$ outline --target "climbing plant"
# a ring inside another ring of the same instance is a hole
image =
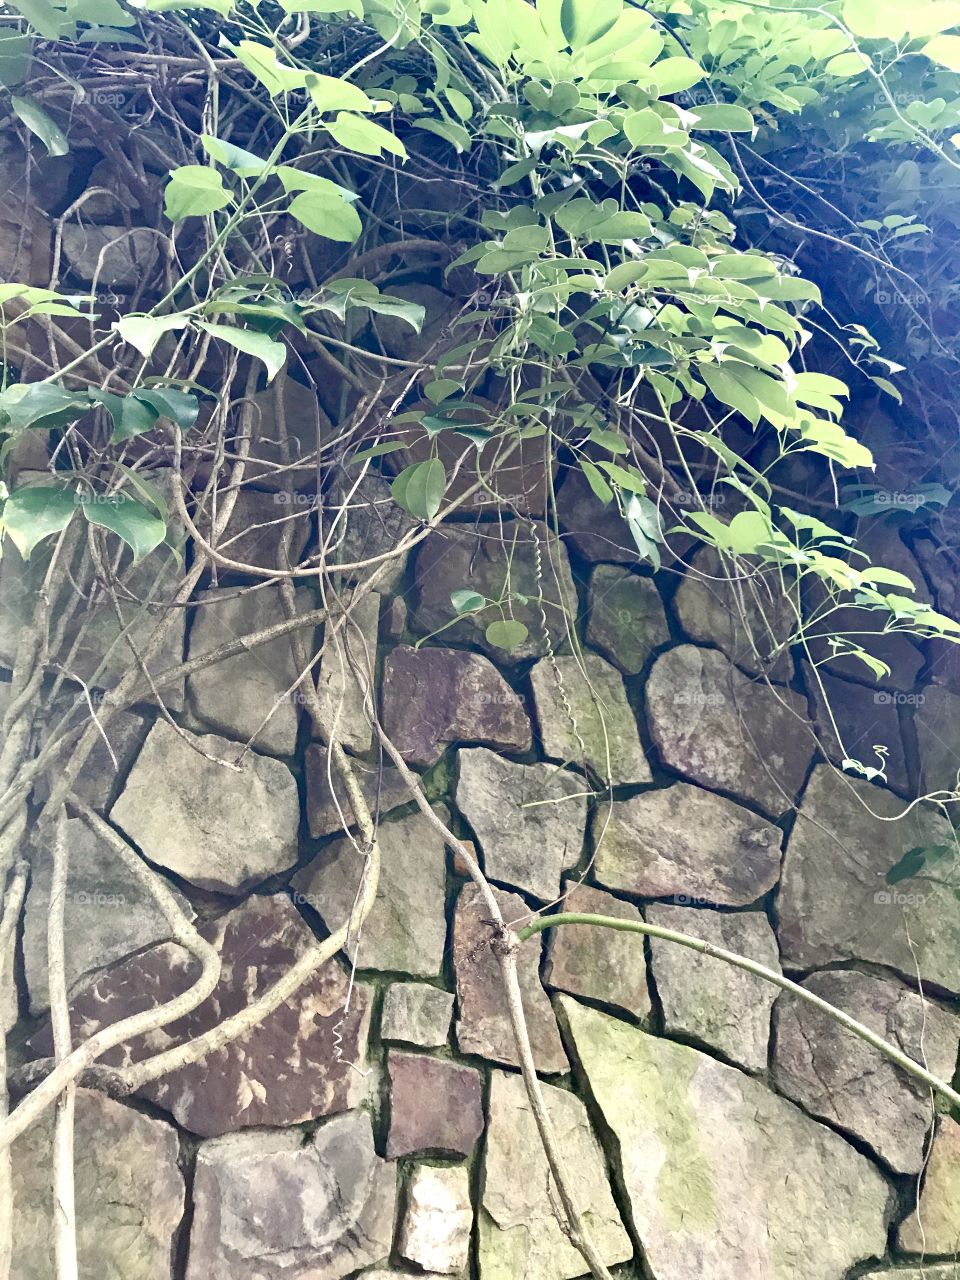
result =
[[[148,671],[170,611],[86,724],[37,728],[73,675],[67,637],[96,588],[115,606],[150,607],[150,591],[123,594],[120,566],[175,563],[179,578],[170,606],[184,608],[205,572],[251,571],[283,587],[287,634],[297,635],[294,585],[316,584],[329,634],[350,626],[343,582],[369,592],[398,557],[479,494],[500,517],[519,514],[506,479],[519,460],[538,459],[547,482],[543,509],[556,525],[555,467],[581,476],[600,514],[615,513],[635,546],[637,563],[659,570],[705,544],[737,591],[744,626],[774,598],[789,624],[753,636],[765,665],[798,646],[816,673],[839,657],[857,661],[865,679],[891,674],[870,637],[893,632],[956,643],[960,623],[937,610],[902,571],[873,562],[858,544],[852,515],[876,502],[872,454],[843,413],[850,397],[881,396],[894,416],[911,412],[905,354],[835,307],[803,259],[766,244],[757,226],[792,222],[810,188],[777,163],[814,133],[865,166],[892,166],[947,205],[960,173],[960,3],[833,0],[821,5],[720,0],[351,0],[228,1],[24,0],[3,7],[0,106],[39,188],[51,163],[99,147],[132,192],[138,213],[117,241],[148,229],[150,266],[121,297],[102,285],[111,244],[100,247],[84,291],[62,266],[64,236],[98,193],[86,158],[83,180],[51,201],[52,267],[42,280],[27,272],[0,285],[2,548],[35,570],[36,608],[21,637],[0,772],[4,870],[14,867],[37,779],[56,770],[40,809],[43,831],[54,831],[78,774],[111,716],[189,670]],[[293,466],[307,463],[323,486],[349,493],[370,473],[389,476],[392,500],[411,520],[396,547],[357,565],[337,554],[336,520],[302,559],[293,551]],[[264,396],[288,371],[316,389],[316,422],[293,422],[279,392],[271,480],[285,497],[283,559],[267,572],[219,545],[249,464]],[[889,207],[834,211],[807,234],[902,293],[901,253],[933,234],[920,206],[891,196]],[[376,826],[310,683],[316,656],[298,640],[303,696],[349,787],[367,870],[351,919],[258,1006],[192,1052],[196,1057],[262,1018],[358,928],[376,893]],[[451,594],[452,622],[475,614],[491,647],[513,652],[528,638],[517,588],[489,598],[464,585]],[[126,1026],[60,1053],[49,1074],[7,1122],[6,1142],[125,1035]],[[520,1055],[571,1233],[596,1275],[604,1274],[568,1193],[532,1068]],[[434,272],[458,300],[441,325],[394,281],[413,269]],[[535,592],[553,648],[572,630],[571,609],[543,603],[550,548],[543,549]],[[950,359],[949,342],[925,308],[910,301],[914,339]],[[516,995],[515,945],[488,890],[507,990]],[[183,1061],[180,1054],[109,1079],[121,1093]],[[797,202],[778,214],[762,184],[772,166]],[[421,338],[413,355],[400,355],[383,340],[390,324]],[[177,927],[205,965],[195,1004],[217,975],[183,921]],[[383,747],[414,787],[419,783],[378,727]],[[882,768],[849,758],[848,772],[882,779]],[[519,1041],[525,1035],[518,995],[510,1007]],[[942,507],[952,496],[941,484],[926,495]],[[483,886],[468,850],[442,827]],[[850,479],[858,495],[844,507],[839,486]],[[847,625],[850,606],[872,623]]]

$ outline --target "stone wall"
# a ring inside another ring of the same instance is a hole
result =
[[[908,848],[946,839],[944,820],[923,805],[894,825],[903,798],[954,780],[960,760],[960,693],[949,657],[901,641],[892,681],[873,686],[839,675],[827,679],[841,747],[803,669],[784,657],[771,666],[737,626],[723,587],[682,575],[677,562],[652,577],[573,475],[559,477],[560,542],[533,515],[491,524],[477,511],[429,536],[324,652],[317,683],[381,821],[382,884],[360,938],[252,1033],[122,1102],[81,1091],[77,1127],[81,1274],[103,1280],[312,1280],[430,1274],[497,1280],[564,1280],[584,1274],[583,1262],[557,1225],[546,1167],[520,1077],[479,895],[377,751],[343,643],[374,673],[382,722],[445,819],[474,846],[510,923],[564,896],[567,907],[677,928],[785,972],[951,1079],[960,1039],[960,899],[955,861],[894,887],[883,876]],[[624,933],[577,926],[539,935],[521,950],[521,981],[536,1061],[587,1224],[615,1274],[669,1280],[833,1280],[879,1274],[947,1280],[960,1238],[960,1128],[914,1082],[810,1006],[710,957]],[[178,730],[146,703],[115,721],[111,743],[83,778],[82,793],[174,888],[224,962],[214,995],[181,1022],[105,1057],[127,1063],[193,1036],[243,1007],[351,910],[362,870],[349,803],[291,688],[297,673],[285,640],[194,675],[171,705]],[[186,988],[195,966],[109,846],[71,819],[66,955],[73,1027],[82,1035]],[[51,1276],[49,1128],[39,1124],[14,1145],[17,1280]],[[50,1052],[45,940],[50,872],[41,859],[31,878],[19,958],[23,1015],[11,1038],[21,1061]],[[238,597],[228,575],[201,595],[181,638],[192,657],[281,614],[274,587]],[[465,588],[496,598],[506,573],[501,537],[514,546],[510,584],[530,637],[514,654],[490,646],[476,617],[454,621],[450,592]],[[395,544],[407,520],[387,503],[387,481],[371,476],[352,500],[341,556],[358,560]],[[244,491],[244,559],[272,563],[275,521],[290,496],[264,487]],[[874,764],[876,743],[885,748],[887,787],[843,779],[823,761],[826,753]],[[564,600],[574,615],[579,656],[559,625],[542,628]],[[889,546],[924,581],[910,548],[878,525]],[[4,598],[16,600],[16,564],[3,560]],[[315,539],[319,504],[304,492],[302,504]]]

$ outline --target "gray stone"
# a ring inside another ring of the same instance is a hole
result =
[[[318,441],[329,441],[328,427],[321,413],[317,392],[285,374],[280,374],[271,386],[251,397],[253,411],[251,444],[245,474],[246,481],[270,490],[315,491],[318,477],[317,460]],[[281,395],[290,457],[288,462],[283,461],[280,425],[277,420],[275,396]],[[296,506],[310,505],[298,501]]]
[[[343,577],[350,582],[379,570],[383,563],[380,558],[392,554],[403,539],[418,527],[418,522],[400,507],[391,494],[390,481],[372,472],[358,479],[355,468],[337,475],[323,510],[320,539],[333,573],[339,566],[371,562],[366,569],[346,570]],[[377,580],[375,588],[380,594],[395,589],[404,575],[408,553],[403,552],[390,561],[390,565]]]
[[[459,774],[455,794],[458,808],[473,829],[483,855],[483,866],[488,877],[524,890],[546,901],[558,896],[561,871],[576,865],[581,855],[586,819],[586,804],[583,779],[548,764],[523,765],[510,762],[482,747],[458,752]]]
[[[868,768],[882,768],[888,785],[901,794],[911,794],[910,780],[897,709],[898,701],[916,698],[920,702],[926,695],[907,695],[887,689],[866,686],[831,676],[824,669],[815,674],[808,664],[803,664],[807,687],[812,699],[813,719],[819,742],[828,759],[839,765],[846,759],[853,759]]]
[[[390,1084],[390,1115],[386,1149],[389,1158],[431,1154],[466,1158],[470,1155],[484,1127],[480,1074],[476,1069],[447,1059],[389,1049],[387,1061]]]
[[[346,950],[361,968],[432,977],[439,973],[446,943],[446,922],[444,913],[445,853],[443,841],[419,812],[396,822],[381,824],[378,831],[381,867],[375,903],[362,928],[358,949],[352,940]],[[355,902],[363,870],[363,860],[352,841],[344,836],[325,846],[318,858],[294,877],[295,901],[315,908],[332,932],[347,920]]]
[[[375,696],[372,692],[376,666],[380,597],[373,591],[350,602],[348,621],[333,634],[325,636],[323,653],[317,678],[317,694],[325,736],[335,736],[343,747],[358,753],[369,751],[373,741],[372,715]],[[358,663],[359,673],[353,667]]]
[[[918,973],[927,981],[957,993],[960,989],[960,900],[956,895],[960,872],[953,859],[942,859],[918,876],[890,886],[885,876],[911,848],[949,843],[953,832],[943,817],[928,806],[917,806],[902,816],[905,804],[885,789],[846,778],[825,765],[816,767],[806,788],[786,852],[778,902],[780,947],[785,966],[808,969],[838,961],[860,960],[888,966],[913,979]]]
[[[550,647],[559,652],[566,638],[565,614],[576,614],[577,597],[565,548],[540,524],[506,519],[496,524],[469,529],[446,526],[427,537],[418,549],[415,565],[417,602],[411,624],[423,636],[444,628],[444,639],[471,647],[478,646],[499,662],[514,662],[545,655]],[[509,652],[487,641],[485,632],[490,624],[501,619],[500,611],[491,607],[458,617],[450,593],[467,588],[493,601],[503,600],[503,613],[527,626],[528,636]],[[548,634],[544,633],[542,611],[546,613]]]
[[[796,626],[798,603],[789,604],[779,569],[763,571],[761,567],[745,558],[724,561],[712,546],[704,546],[691,557],[674,598],[674,607],[680,625],[688,638],[700,644],[715,645],[735,664],[750,675],[765,674],[774,680],[787,681],[793,673],[789,650],[775,651],[789,640]]]
[[[913,695],[916,703],[915,723],[920,761],[920,784],[922,795],[937,791],[956,792],[960,787],[960,696],[939,685],[928,685],[921,694]]]
[[[519,696],[512,690],[492,663],[480,654],[448,649],[399,646],[386,657],[382,683],[382,717],[385,731],[408,763],[429,767],[438,760],[448,745],[457,742],[479,742],[501,750],[523,752],[532,746],[531,726]]]
[[[899,1173],[916,1173],[922,1168],[926,1138],[934,1117],[929,1090],[824,1013],[786,991],[779,996],[775,1009],[776,1043],[772,1077],[777,1087],[815,1117],[828,1121],[863,1142]],[[960,1040],[960,1021],[897,983],[858,972],[835,971],[815,974],[803,982],[804,987],[886,1039],[942,1079],[952,1079]]]
[[[161,240],[155,232],[146,228],[100,225],[87,222],[80,223],[69,221],[62,228],[62,248],[74,275],[84,284],[93,284],[100,290],[111,288],[126,290],[134,288],[153,273],[157,262]]]
[[[544,979],[547,986],[595,1001],[619,1007],[640,1018],[647,1018],[651,1011],[642,935],[587,925],[566,925],[549,931]],[[591,914],[638,922],[643,919],[637,908],[591,886],[566,880],[560,911]]]
[[[310,835],[314,838],[323,837],[356,825],[356,820],[342,782],[335,767],[330,763],[327,748],[318,744],[310,744],[305,754],[306,805]],[[413,790],[404,782],[396,768],[386,759],[382,766],[370,764],[358,759],[351,759],[351,766],[372,814],[377,817],[413,800]]]
[[[300,1131],[255,1130],[204,1142],[198,1151],[187,1280],[338,1280],[369,1264],[386,1260],[391,1248],[396,1191],[396,1168],[376,1155],[369,1116],[357,1111],[331,1120],[308,1138]]]
[[[456,905],[453,934],[453,956],[457,994],[456,1037],[460,1051],[508,1065],[519,1066],[499,965],[490,945],[495,936],[477,886],[469,884],[462,889]],[[537,1071],[548,1073],[562,1073],[569,1069],[551,1005],[541,984],[539,974],[540,948],[535,937],[522,947],[517,958],[519,985]],[[520,895],[493,890],[507,926],[525,923],[530,913]]]
[[[753,1078],[691,1048],[652,1036],[565,997],[559,997],[571,1041],[595,1102],[617,1142],[623,1179],[646,1263],[656,1280],[688,1280],[695,1275],[725,1280],[838,1280],[856,1263],[885,1253],[890,1190],[879,1172],[841,1137],[815,1122]]]
[[[236,894],[297,862],[299,807],[296,783],[288,768],[279,761],[248,752],[239,766],[227,767],[218,761],[236,762],[239,745],[215,734],[194,737],[160,720],[154,725],[119,798],[110,810],[113,820],[136,842],[150,860],[202,887]],[[206,754],[194,750],[190,739]]]
[[[593,571],[590,578],[588,603],[589,613],[586,634],[587,642],[600,651],[625,673],[632,675],[639,673],[655,650],[669,642],[669,631],[663,604],[654,582],[651,578],[640,576],[629,569],[613,565],[599,564]]]
[[[955,1255],[960,1253],[960,1125],[948,1116],[943,1116],[932,1145],[917,1209],[899,1228],[897,1239],[898,1247],[905,1252],[939,1255]]]
[[[569,656],[543,659],[532,668],[530,674],[543,752],[549,757],[590,769],[602,780],[617,784],[651,782],[652,775],[641,745],[635,717],[629,704],[621,675],[598,655],[584,651],[581,657]]]
[[[603,561],[636,566],[640,561],[640,556],[628,525],[614,502],[604,506],[593,492],[579,466],[572,466],[557,491],[557,512],[564,542],[573,547],[580,556],[589,561]]]
[[[289,534],[288,560],[291,565],[297,565],[301,559],[311,531],[311,523],[315,500],[312,494],[272,492],[243,488],[236,494],[236,501],[225,529],[215,543],[216,550],[230,560],[259,570],[270,571],[285,567],[280,558],[282,540]],[[197,526],[209,541],[211,533],[211,518],[205,511],[197,515]],[[239,569],[227,569],[227,573],[240,573]]]
[[[766,1070],[772,1011],[778,990],[772,984],[719,960],[667,941],[650,938],[651,971],[663,1011],[663,1025],[665,1034],[693,1039],[720,1052],[726,1059],[752,1073]],[[672,905],[651,904],[644,911],[649,924],[690,935],[760,963],[779,974],[780,964],[776,938],[766,916],[758,912],[723,913]]]
[[[558,1225],[555,1209],[557,1194],[520,1075],[492,1071],[481,1208],[479,1219],[479,1268],[481,1280],[569,1280],[584,1273],[584,1260]],[[573,1094],[544,1083],[542,1087],[547,1113],[553,1123],[571,1180],[571,1187],[597,1250],[609,1267],[632,1258],[633,1248],[610,1192],[606,1163],[583,1102]]]
[[[807,728],[805,700],[788,690],[773,690],[764,684],[751,682],[718,651],[683,645],[658,656],[645,687],[650,729],[663,763],[694,782],[744,798],[774,817],[791,808],[805,777],[814,747]]]
[[[428,1271],[440,1274],[459,1274],[467,1264],[473,1216],[470,1198],[468,1170],[464,1166],[434,1167],[420,1164],[414,1168],[407,1189],[407,1202],[400,1229],[399,1252],[404,1259]]]
[[[142,748],[149,728],[149,721],[135,712],[119,711],[112,714],[106,726],[102,724],[103,736],[99,735],[71,789],[73,795],[99,813],[106,812],[118,794],[134,761]],[[91,692],[92,712],[85,693],[70,694],[58,701],[47,721],[48,730],[56,739],[70,731],[86,728],[96,714],[99,720],[99,699]],[[39,798],[49,796],[49,785],[57,780],[57,772],[55,768],[51,776],[44,776],[37,788]]]
[[[79,1089],[77,1094],[74,1143],[76,1211],[79,1275],[100,1280],[171,1280],[174,1236],[184,1210],[184,1180],[178,1168],[178,1141],[174,1127],[143,1115],[94,1091]],[[48,1109],[11,1147],[12,1173],[13,1262],[10,1274],[20,1280],[49,1280],[54,1274],[54,1208],[52,1186],[52,1109]]]
[[[81,819],[68,819],[65,829],[69,863],[64,910],[65,969],[68,992],[75,993],[84,977],[140,949],[170,937],[171,928],[157,902],[109,845],[92,832]],[[25,909],[23,946],[24,964],[33,1015],[42,1012],[49,1004],[47,968],[47,928],[50,910],[51,850],[47,842],[39,842],[32,863],[32,876]],[[179,893],[173,890],[187,916],[192,919],[193,911]]]
[[[299,674],[288,637],[284,636],[241,653],[188,677],[188,692],[192,711],[201,720],[219,732],[245,743],[252,740],[254,749],[285,757],[293,754],[296,744],[300,691],[296,688]],[[194,659],[238,638],[283,621],[287,617],[277,587],[267,587],[254,593],[237,595],[229,591],[211,590],[200,594],[190,634],[188,658]],[[297,612],[306,612],[315,605],[308,591],[297,592]],[[301,633],[310,655],[314,652],[309,629]]]
[[[349,977],[335,959],[324,964],[282,1004],[250,1030],[194,1064],[166,1074],[141,1089],[140,1096],[170,1112],[184,1128],[205,1137],[259,1125],[292,1125],[353,1108],[365,1099],[367,1083],[363,1070],[371,1012],[370,990],[362,984],[349,985]],[[227,914],[204,924],[199,931],[221,955],[221,976],[211,995],[190,1013],[157,1031],[108,1051],[101,1060],[105,1065],[124,1066],[194,1039],[245,1009],[291,969],[317,940],[285,895],[255,896]],[[176,997],[196,981],[200,968],[181,947],[168,942],[118,964],[90,985],[71,1003],[71,1023],[86,1035]],[[48,1027],[30,1039],[31,1050],[45,1056],[52,1046]]]
[[[627,800],[613,802],[608,820],[605,806],[593,822],[597,850],[594,874],[600,883],[612,889],[642,897],[673,897],[682,904],[744,906],[756,901],[776,883],[779,875],[782,832],[770,823],[729,800],[686,783],[676,783],[666,788],[651,790]]]
[[[387,989],[384,999],[381,1020],[381,1036],[384,1040],[405,1042],[428,1048],[438,1047],[446,1044],[452,1019],[454,998],[453,994],[423,983],[393,983]]]

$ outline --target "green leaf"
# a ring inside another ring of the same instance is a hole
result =
[[[76,509],[75,495],[73,491],[62,487],[34,486],[16,490],[4,503],[0,521],[4,532],[8,534],[25,560],[29,559],[33,550],[42,539],[65,528]]]
[[[242,40],[236,46],[229,41],[223,41],[236,55],[242,64],[267,90],[272,97],[304,88],[306,83],[306,72],[280,62],[275,49],[249,40]]]
[[[136,348],[144,357],[149,358],[163,334],[169,331],[184,328],[188,320],[180,312],[169,315],[157,317],[145,315],[128,315],[115,322],[113,327],[118,331],[122,339]]]
[[[345,465],[352,466],[363,462],[369,459],[392,453],[405,448],[405,444],[402,440],[392,442],[381,442],[358,451],[348,459]]]
[[[306,75],[306,87],[315,106],[322,112],[341,110],[367,112],[374,110],[374,104],[363,90],[349,82],[336,77],[311,72]]]
[[[200,327],[213,336],[231,345],[238,350],[262,361],[267,369],[267,381],[271,382],[285,363],[287,352],[284,344],[273,340],[266,335],[252,330],[200,321]]]
[[[623,123],[624,134],[634,147],[647,146],[684,147],[689,141],[686,131],[678,127],[671,126],[655,111],[650,108],[643,108],[627,115]]]
[[[450,598],[451,603],[458,614],[478,612],[484,608],[488,602],[482,595],[468,589],[458,589],[451,592]]]
[[[505,619],[491,622],[485,630],[486,641],[493,646],[509,652],[515,651],[526,639],[529,633],[527,626],[518,620],[514,619]]]
[[[44,39],[55,40],[75,34],[75,24],[69,19],[62,9],[55,8],[48,0],[15,0],[11,7],[24,16],[31,25]]]
[[[194,425],[199,411],[199,403],[197,397],[191,393],[170,387],[153,387],[149,388],[139,388],[132,393],[132,397],[152,408],[158,416],[166,418],[173,422],[183,430],[188,430]]]
[[[229,142],[207,135],[202,135],[201,140],[204,149],[211,158],[243,177],[260,176],[269,170],[268,162],[248,151]]]
[[[746,108],[731,104],[719,103],[715,104],[698,105],[694,110],[697,120],[692,127],[696,130],[751,133],[755,126],[754,118]]]
[[[216,211],[230,203],[231,196],[223,187],[222,176],[215,168],[198,165],[186,165],[172,171],[165,192],[164,211],[172,223],[189,216],[202,216]]]
[[[346,149],[366,155],[379,156],[386,150],[404,160],[408,157],[402,143],[388,130],[368,119],[348,112],[340,111],[333,122],[327,123],[325,127],[337,142]]]
[[[20,83],[24,78],[28,69],[34,41],[31,36],[13,31],[0,34],[0,84],[10,87]]]
[[[31,98],[11,95],[11,104],[16,114],[32,133],[39,137],[44,144],[50,156],[63,156],[69,152],[69,145],[65,134],[41,106]]]
[[[162,542],[166,534],[166,522],[150,512],[139,502],[125,495],[119,494],[107,496],[91,495],[79,500],[89,524],[103,527],[117,534],[133,551],[135,562],[140,560]]]
[[[660,96],[676,93],[690,88],[704,78],[706,73],[698,63],[686,56],[677,56],[663,59],[655,63],[652,69],[652,76]]]
[[[960,71],[960,36],[956,35],[943,34],[936,36],[923,47],[922,51],[927,57],[954,72]]]
[[[650,560],[656,570],[660,567],[660,554],[658,544],[664,540],[657,505],[641,494],[631,493],[626,504],[625,513],[628,525],[641,557]]]
[[[585,458],[580,458],[580,466],[592,491],[604,505],[608,505],[613,499],[613,492],[596,465]]]
[[[355,208],[336,194],[331,195],[320,191],[308,190],[297,194],[288,206],[288,213],[311,231],[332,240],[345,243],[354,243],[362,233],[362,223]]]
[[[152,407],[131,396],[123,397],[99,388],[90,388],[88,392],[90,399],[103,405],[107,408],[113,420],[114,430],[111,438],[115,441],[133,438],[152,429],[157,420],[158,414]]]
[[[29,427],[48,428],[59,427],[75,421],[89,408],[89,402],[82,395],[66,392],[61,388],[49,383],[18,384],[14,382],[0,394],[0,412],[5,428],[15,434]]]
[[[561,0],[560,19],[563,34],[573,48],[581,48],[598,40],[614,26],[622,11],[622,0],[610,0],[606,3],[597,3],[597,0]]]
[[[391,491],[395,501],[412,515],[424,521],[431,521],[439,511],[446,486],[446,473],[442,461],[436,457],[407,466],[393,481]]]

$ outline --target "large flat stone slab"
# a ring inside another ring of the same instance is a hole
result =
[[[437,1167],[421,1164],[414,1168],[407,1189],[406,1210],[400,1227],[399,1252],[403,1258],[424,1271],[443,1275],[460,1274],[467,1265],[473,1216],[469,1186],[469,1174],[466,1166]]]
[[[806,724],[806,704],[798,694],[749,680],[720,652],[683,644],[659,655],[646,682],[646,702],[651,734],[663,764],[692,781],[749,802],[774,818],[791,808],[807,773],[814,745]]]
[[[294,865],[298,854],[299,803],[296,783],[288,768],[282,762],[248,751],[239,767],[225,767],[219,760],[235,763],[240,750],[238,744],[215,734],[194,736],[157,720],[110,815],[151,861],[204,888],[235,894]]]
[[[733,663],[752,676],[765,674],[774,680],[788,681],[793,670],[789,652],[781,648],[790,638],[796,626],[797,599],[792,610],[784,591],[784,581],[778,568],[766,570],[748,558],[722,559],[714,547],[703,546],[689,558],[689,565],[674,596],[674,609],[681,627],[691,641],[719,647]]]
[[[922,693],[914,695],[916,709],[914,718],[920,762],[920,783],[923,795],[938,791],[953,792],[957,790],[960,771],[960,695],[940,685],[933,684],[926,687]]]
[[[447,1043],[452,1018],[454,999],[453,994],[426,983],[398,982],[390,984],[385,993],[381,1016],[381,1037],[386,1041],[399,1041],[434,1049]]]
[[[340,1280],[367,1265],[387,1260],[391,1248],[396,1197],[396,1168],[376,1155],[369,1116],[359,1111],[330,1120],[308,1138],[298,1130],[260,1130],[226,1136],[202,1144],[197,1155],[193,1214],[186,1280]]]
[[[326,633],[316,685],[321,719],[326,740],[334,736],[345,748],[357,753],[367,752],[373,744],[371,709],[375,701],[374,683],[381,597],[373,591],[349,602],[349,620],[334,634]]]
[[[897,1172],[915,1174],[922,1168],[927,1135],[934,1117],[929,1090],[822,1012],[786,991],[777,999],[775,1014],[776,1044],[771,1074],[777,1088],[813,1115],[827,1121],[866,1144]],[[896,982],[853,971],[816,973],[803,983],[804,987],[850,1015],[946,1081],[952,1080],[960,1041],[960,1020]]]
[[[700,1276],[726,1280],[839,1280],[858,1262],[884,1255],[892,1191],[875,1167],[837,1134],[818,1124],[756,1080],[689,1047],[655,1037],[565,997],[559,998],[572,1047],[601,1114],[617,1139],[624,1183],[648,1267],[656,1280],[687,1280]]]
[[[672,897],[683,904],[743,906],[754,902],[772,888],[779,876],[782,833],[773,824],[728,799],[689,784],[680,782],[612,804],[609,820],[604,806],[592,823],[597,852],[594,874],[598,881],[612,889],[642,897]]]
[[[574,764],[615,785],[647,783],[653,779],[641,745],[635,715],[628,701],[622,678],[618,671],[597,654],[585,652],[580,656],[562,656],[543,659],[532,668],[530,675],[543,754],[564,763]]]
[[[763,1072],[767,1066],[772,1011],[778,990],[774,985],[718,959],[665,940],[650,938],[651,972],[662,1008],[664,1033],[698,1042],[720,1052],[729,1061],[751,1072]],[[759,912],[719,912],[667,904],[651,904],[644,909],[648,923],[699,938],[715,946],[742,955],[780,974],[779,952],[775,935],[765,915]]]
[[[911,781],[900,726],[899,705],[910,706],[908,699],[924,699],[925,694],[913,695],[878,687],[871,687],[831,676],[822,668],[816,675],[808,665],[803,663],[806,685],[811,695],[814,721],[820,745],[827,758],[840,766],[845,759],[856,760],[865,767],[882,769],[888,786],[899,793],[912,796]]]
[[[519,1065],[498,963],[490,945],[493,935],[488,914],[475,885],[469,884],[462,889],[456,907],[453,934],[453,956],[457,993],[456,1038],[460,1051],[508,1065]],[[541,949],[532,938],[518,954],[517,965],[522,1002],[537,1070],[547,1073],[565,1072],[568,1066],[551,1004],[541,984],[538,971]],[[494,890],[505,922],[524,921],[530,913],[519,895]]]
[[[432,978],[439,972],[446,943],[445,895],[445,850],[443,841],[422,814],[417,813],[399,821],[381,824],[378,830],[381,866],[374,907],[363,925],[358,947],[352,938],[346,950],[359,967]],[[295,900],[316,910],[332,932],[350,917],[364,870],[364,861],[351,840],[345,837],[329,842],[315,860],[294,877]]]
[[[408,553],[395,554],[398,545],[419,523],[398,505],[392,496],[389,480],[371,472],[360,478],[349,469],[336,476],[322,513],[320,539],[333,573],[341,565],[356,565],[365,567],[344,570],[346,580],[351,581],[383,569],[376,582],[376,590],[381,593],[393,590],[403,577]]]
[[[217,732],[242,742],[251,741],[255,750],[288,757],[295,752],[301,696],[297,687],[299,673],[288,636],[263,644],[188,677],[188,697],[194,714]],[[192,659],[213,651],[226,643],[283,621],[287,617],[277,587],[268,587],[253,593],[235,595],[232,591],[211,590],[201,594],[191,627],[188,657]],[[297,608],[302,613],[315,606],[308,591],[297,592]],[[310,629],[302,634],[309,654],[313,652]]]
[[[146,890],[109,845],[92,832],[81,819],[67,819],[66,832],[69,866],[64,908],[65,967],[68,992],[74,993],[83,983],[84,976],[104,968],[134,952],[170,937],[171,929],[155,898]],[[53,852],[42,842],[35,853],[24,919],[23,955],[32,1013],[36,1015],[48,1007],[47,942]],[[193,912],[185,899],[174,889],[183,911],[192,918]]]
[[[637,1018],[647,1018],[651,1011],[643,939],[641,935],[617,931],[602,926],[571,924],[549,930],[544,980],[548,987],[623,1009]],[[643,918],[635,906],[586,884],[566,880],[564,887],[565,897],[559,908],[566,912],[591,914],[638,922]]]
[[[184,1179],[178,1167],[179,1145],[175,1127],[141,1114],[94,1091],[80,1089],[77,1094],[75,1129],[75,1189],[79,1275],[100,1280],[172,1280],[174,1235],[184,1211]],[[50,1280],[54,1275],[54,1208],[52,1186],[52,1112],[51,1108],[12,1145],[12,1189],[13,1257],[10,1275],[18,1280]]]
[[[489,1120],[484,1157],[484,1176],[479,1225],[479,1268],[481,1280],[569,1280],[584,1273],[584,1260],[559,1227],[554,1209],[557,1194],[520,1075],[494,1070],[491,1074]],[[572,1190],[597,1249],[609,1267],[632,1258],[634,1251],[610,1192],[606,1163],[583,1102],[572,1093],[544,1084],[545,1105],[572,1181]]]
[[[385,659],[381,693],[383,724],[387,734],[408,763],[424,766],[434,765],[448,745],[459,742],[480,743],[499,750],[521,752],[529,750],[532,741],[531,726],[522,701],[488,659],[479,654],[451,649],[398,646]]]
[[[363,1070],[370,1019],[370,990],[362,984],[354,984],[347,1010],[349,977],[335,960],[327,962],[288,999],[253,1029],[193,1065],[169,1073],[141,1090],[141,1096],[171,1112],[182,1126],[202,1136],[214,1136],[252,1125],[294,1125],[357,1106],[367,1093]],[[285,896],[254,897],[226,915],[202,925],[202,934],[221,952],[221,978],[210,997],[189,1014],[158,1031],[109,1051],[101,1060],[108,1065],[127,1065],[197,1037],[245,1008],[282,976],[316,942],[313,934]],[[178,945],[162,944],[113,968],[89,987],[71,1004],[71,1022],[86,1034],[173,998],[194,982],[200,968]],[[36,1053],[50,1053],[49,1031],[43,1031],[29,1042]]]
[[[505,759],[485,748],[470,748],[458,752],[459,772],[455,793],[457,807],[473,829],[482,852],[485,874],[492,879],[523,890],[547,901],[558,896],[561,872],[577,864],[581,855],[587,816],[584,779],[549,764],[522,765]]]
[[[289,540],[287,557],[291,565],[298,565],[311,531],[315,498],[312,494],[272,492],[243,488],[236,494],[236,501],[224,531],[214,545],[222,555],[232,561],[248,567],[253,575],[261,571],[265,577],[270,571],[286,567],[281,560],[282,541]],[[213,523],[205,510],[197,515],[198,528],[209,541]],[[231,569],[226,573],[235,574],[243,571]]]
[[[891,885],[885,876],[911,848],[948,843],[952,829],[934,809],[918,805],[900,819],[905,804],[889,791],[838,775],[829,765],[816,767],[806,788],[794,827],[788,841],[778,902],[780,947],[786,967],[807,969],[838,961],[859,960],[887,966],[913,979],[918,970],[925,980],[954,992],[960,991],[960,900],[956,895],[960,871],[952,859],[941,859],[920,876]]]
[[[469,1157],[484,1127],[480,1073],[473,1067],[447,1059],[390,1049],[387,1061],[390,1084],[390,1115],[386,1154],[390,1158],[429,1154],[463,1158]]]
[[[655,583],[651,578],[641,576],[624,567],[599,563],[590,576],[588,600],[587,642],[602,653],[625,674],[636,676],[646,664],[653,652],[669,641],[669,630],[663,604]]]

